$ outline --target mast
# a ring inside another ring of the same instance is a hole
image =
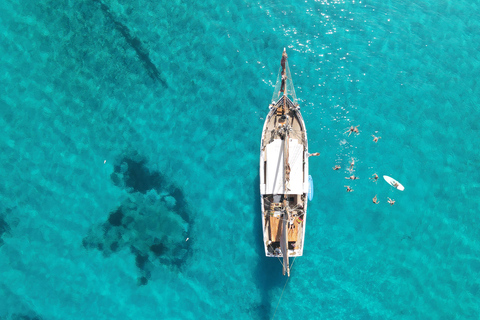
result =
[[[283,93],[285,97],[287,95],[286,88],[286,81],[287,77],[286,72],[286,65],[287,59],[288,57],[286,52],[286,48],[284,48],[284,50],[282,54],[281,65],[282,69],[281,74],[281,85],[280,92],[284,92]]]
[[[283,219],[281,236],[280,240],[281,250],[283,257],[283,276],[286,272],[290,276],[289,260],[288,255],[288,228],[287,224],[290,219],[290,212],[288,209],[289,204],[287,198],[288,200],[288,186],[290,170],[289,159],[289,142],[288,127],[285,128],[284,141],[284,189],[283,212]]]
[[[285,208],[283,217],[282,232],[281,238],[280,241],[281,249],[283,257],[283,274],[284,276],[286,272],[289,277],[290,275],[290,271],[288,253],[288,231],[287,226],[288,218],[288,212],[287,208]]]
[[[285,47],[282,56],[281,64],[282,70],[281,74],[282,76],[282,80],[280,92],[283,92],[284,97],[283,108],[286,118],[284,126],[284,136],[283,134],[284,142],[283,146],[284,160],[284,189],[283,212],[283,220],[281,237],[280,242],[281,250],[283,257],[283,276],[286,272],[289,277],[290,275],[290,271],[288,253],[288,228],[287,224],[290,219],[290,216],[288,208],[289,204],[287,199],[290,172],[289,157],[289,143],[288,112],[288,105],[286,101],[287,97],[287,86],[285,85],[287,77],[286,72],[286,62],[288,57],[286,53]]]

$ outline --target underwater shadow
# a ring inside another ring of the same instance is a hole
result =
[[[134,36],[129,28],[125,25],[116,19],[112,13],[109,7],[100,0],[94,0],[94,2],[98,3],[102,11],[109,21],[113,23],[114,27],[123,37],[127,43],[136,53],[139,59],[143,64],[147,72],[152,79],[157,80],[161,83],[164,88],[168,88],[167,82],[162,78],[160,73],[158,69],[149,56],[149,52],[138,37]]]
[[[257,319],[271,319],[275,310],[271,307],[273,302],[277,302],[280,297],[271,294],[277,288],[281,288],[284,286],[287,279],[282,273],[282,266],[277,258],[267,258],[264,253],[261,211],[261,206],[259,188],[260,180],[258,174],[252,187],[254,202],[254,237],[255,247],[260,257],[256,265],[254,277],[257,287],[261,294],[262,299],[260,305],[255,309]]]
[[[129,250],[134,257],[139,273],[137,284],[141,286],[147,284],[151,278],[153,270],[160,264],[172,267],[176,271],[181,272],[186,262],[192,254],[191,243],[185,240],[193,223],[189,217],[185,196],[180,188],[169,182],[161,172],[150,170],[144,157],[134,152],[133,154],[125,155],[114,165],[114,170],[110,176],[112,181],[117,187],[125,189],[129,195],[115,208],[108,212],[105,221],[92,225],[87,235],[83,238],[82,242],[84,249],[97,249],[106,257],[123,250]]]

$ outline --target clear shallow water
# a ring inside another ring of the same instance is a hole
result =
[[[21,3],[6,0],[0,4],[0,92],[1,202],[0,317],[7,319],[210,319],[215,318],[272,319],[285,283],[279,262],[262,256],[257,170],[260,135],[283,47],[287,47],[292,72],[308,130],[310,149],[323,155],[310,161],[316,196],[310,205],[304,257],[297,259],[274,318],[339,319],[472,319],[479,314],[479,174],[477,146],[480,54],[477,47],[480,7],[467,1],[414,3],[398,1],[305,2],[287,5],[279,2],[149,2],[89,1],[63,3],[52,1]],[[376,184],[367,180],[373,173],[391,175],[407,188],[401,193],[379,180]],[[350,158],[356,158],[354,192],[345,193]],[[360,125],[360,135],[350,137],[342,133],[351,125]],[[393,207],[386,204],[387,196],[397,201]],[[381,202],[376,206],[371,201],[375,193]],[[372,134],[383,137],[375,145]],[[336,164],[343,166],[338,172],[330,169]]]

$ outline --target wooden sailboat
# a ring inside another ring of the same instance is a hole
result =
[[[290,268],[289,257],[303,256],[307,206],[307,198],[309,190],[308,159],[309,158],[306,128],[296,98],[290,71],[288,64],[286,51],[284,49],[279,73],[269,112],[265,121],[262,133],[260,159],[260,186],[262,213],[262,221],[263,237],[266,257],[283,257],[283,274],[290,275]]]

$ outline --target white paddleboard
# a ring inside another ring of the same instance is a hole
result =
[[[399,190],[402,191],[404,190],[404,186],[394,179],[388,176],[384,175],[383,177],[387,183],[388,183],[394,187],[395,187]]]

